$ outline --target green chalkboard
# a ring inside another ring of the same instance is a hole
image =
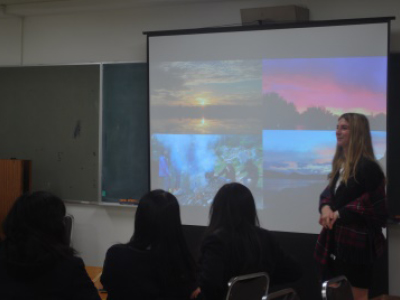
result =
[[[97,202],[99,197],[99,109],[100,87],[100,64],[94,65],[0,67],[0,118],[1,122],[0,131],[0,158],[7,159],[14,157],[18,159],[32,160],[32,189],[50,191],[66,200],[90,201]]]
[[[117,203],[122,199],[139,199],[149,188],[149,151],[148,77],[147,63],[122,63],[120,64],[103,64],[103,71],[102,127],[102,165],[101,180],[102,202]]]

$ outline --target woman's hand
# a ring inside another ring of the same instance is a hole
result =
[[[199,286],[197,289],[193,291],[190,297],[190,299],[196,299],[201,292],[201,290]]]
[[[336,221],[339,215],[337,211],[333,212],[330,206],[326,205],[324,206],[323,206],[321,210],[321,214],[319,220],[319,224],[325,228],[328,229],[332,229],[334,224]]]

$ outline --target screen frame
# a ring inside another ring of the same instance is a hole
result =
[[[147,36],[147,48],[148,86],[148,102],[149,122],[148,126],[149,130],[149,148],[151,152],[150,113],[150,62],[149,39],[152,37],[156,37],[182,35],[188,35],[214,33],[220,33],[244,31],[291,29],[302,28],[327,27],[336,26],[361,25],[387,23],[388,28],[387,47],[387,51],[386,55],[387,59],[387,68],[386,72],[387,78],[386,87],[386,105],[387,109],[386,114],[386,132],[389,132],[389,118],[390,113],[389,106],[389,81],[391,80],[389,77],[389,71],[390,37],[391,21],[396,19],[394,16],[388,16],[386,17],[368,18],[346,19],[324,20],[319,21],[293,22],[278,23],[244,26],[227,26],[211,27],[187,29],[151,31],[144,31],[143,34]],[[398,217],[397,221],[400,222],[400,206],[399,209],[396,213],[389,212],[391,221],[396,216]],[[149,161],[148,161],[150,170],[149,175],[149,185],[152,186],[151,177],[151,153],[149,153]],[[390,144],[388,135],[386,142],[387,155],[391,157],[389,147]],[[391,202],[395,201],[394,197],[390,197],[394,199],[388,201],[388,209],[392,207]],[[400,198],[400,192],[396,195]],[[387,161],[387,171],[389,173]]]

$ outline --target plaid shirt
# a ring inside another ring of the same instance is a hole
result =
[[[387,215],[386,204],[385,181],[383,180],[376,190],[372,192],[366,192],[340,209],[339,211],[346,210],[361,216],[364,222],[347,223],[337,220],[332,230],[323,228],[319,236],[314,253],[315,258],[322,268],[327,264],[329,256],[333,254],[339,259],[350,263],[363,264],[372,263],[377,257],[383,253],[385,243],[381,228],[386,226]],[[334,206],[329,186],[322,193],[320,197],[320,208],[325,205],[330,205],[334,210]]]

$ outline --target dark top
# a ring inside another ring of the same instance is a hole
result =
[[[270,278],[270,285],[279,284],[295,281],[301,277],[302,273],[301,267],[292,257],[285,253],[269,231],[261,228],[256,228],[256,232],[259,242],[260,249],[262,254],[259,260],[253,257],[246,261],[243,255],[241,259],[236,259],[232,251],[233,247],[227,233],[221,231],[216,234],[212,234],[205,238],[201,251],[199,283],[203,297],[207,300],[219,300],[223,299],[227,291],[227,284],[230,279],[236,276],[259,272],[266,272]]]
[[[337,224],[346,224],[354,222],[361,224],[366,221],[361,215],[350,211],[345,208],[346,205],[363,195],[365,193],[370,193],[376,190],[379,186],[384,178],[384,175],[379,165],[374,161],[368,160],[370,159],[361,158],[356,168],[356,175],[348,179],[347,185],[342,181],[335,192],[335,188],[339,175],[340,174],[336,174],[331,189],[333,211],[338,210],[340,217],[337,221]]]
[[[338,174],[336,174],[332,186],[328,186],[321,194],[319,208],[329,204],[333,211],[338,211],[340,216],[336,221],[332,230],[322,229],[315,249],[314,256],[321,265],[326,265],[331,253],[343,262],[355,264],[372,264],[383,252],[385,243],[382,229],[386,224],[387,215],[385,185],[385,180],[383,172],[377,163],[366,158],[362,158],[357,165],[355,176],[349,178],[347,184],[342,181],[335,192],[334,187],[338,179]]]
[[[5,300],[73,300],[100,300],[99,295],[91,280],[87,274],[82,259],[73,256],[72,258],[60,260],[46,269],[40,269],[35,275],[22,266],[13,266],[12,270],[8,270],[3,259],[0,259],[0,299]],[[0,246],[0,253],[4,253],[3,249]]]
[[[140,250],[128,245],[122,244],[118,244],[111,247],[107,252],[102,274],[101,279],[103,286],[108,292],[108,300],[140,299],[141,300],[166,299],[189,299],[191,293],[195,288],[195,283],[184,279],[176,284],[166,284],[164,276],[161,273],[158,260],[155,254],[150,250]]]

